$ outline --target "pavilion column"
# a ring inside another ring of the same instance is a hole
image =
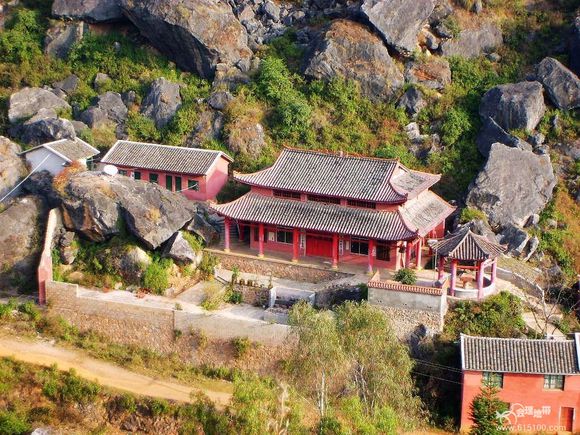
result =
[[[497,272],[497,257],[493,260],[492,264],[491,275],[491,282],[494,283],[496,282]]]
[[[244,240],[244,229],[243,224],[239,223],[238,224],[238,240],[241,242],[245,241]]]
[[[451,267],[450,288],[450,292],[451,296],[455,296],[456,281],[457,275],[457,260],[453,259],[451,261]]]
[[[484,262],[480,261],[478,265],[477,283],[478,295],[478,299],[482,301],[484,294],[483,295],[484,280]]]
[[[264,257],[264,225],[263,223],[259,223],[258,227],[258,231],[259,249],[258,255],[260,258]]]
[[[416,269],[420,270],[422,267],[421,263],[422,259],[422,238],[417,239],[416,248]]]
[[[443,279],[445,262],[445,258],[446,257],[442,256],[439,258],[438,265],[438,281],[440,281]]]
[[[409,269],[410,265],[411,253],[412,245],[410,241],[407,241],[406,243],[405,254],[405,258],[404,267]]]
[[[373,273],[374,262],[375,250],[376,250],[375,245],[376,244],[375,240],[371,239],[369,240],[368,261],[368,273],[371,274]]]
[[[230,252],[230,236],[231,220],[229,217],[225,217],[224,222],[224,251],[226,252]]]
[[[338,236],[335,232],[332,237],[332,268],[337,270],[338,266]]]
[[[300,233],[298,228],[294,228],[293,231],[293,255],[292,262],[298,262],[299,256],[299,245]]]

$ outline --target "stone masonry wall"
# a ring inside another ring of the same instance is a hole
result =
[[[407,340],[411,334],[415,331],[418,326],[422,325],[426,327],[428,331],[428,335],[432,335],[442,330],[442,320],[439,313],[419,310],[406,309],[391,307],[383,307],[379,307],[385,312],[397,337],[402,340]]]

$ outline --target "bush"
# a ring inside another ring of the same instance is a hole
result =
[[[28,301],[18,306],[18,311],[23,314],[27,315],[30,320],[35,321],[39,320],[39,319],[41,315],[39,310],[36,306],[33,301]]]
[[[199,237],[187,231],[183,231],[181,232],[183,237],[188,243],[192,249],[194,251],[197,253],[203,250],[203,243]]]
[[[232,340],[232,346],[233,344],[235,358],[242,358],[248,353],[251,348],[252,344],[250,340],[246,337],[237,337]]]
[[[226,302],[234,304],[241,304],[243,301],[243,296],[242,292],[235,290],[231,289],[227,291],[226,296]]]
[[[39,12],[26,9],[16,10],[13,17],[8,23],[5,31],[0,33],[0,59],[6,62],[18,63],[31,62],[42,55],[42,42],[45,30],[41,23]]]
[[[166,400],[160,399],[153,399],[149,401],[149,409],[152,415],[155,416],[167,415],[167,414],[171,413],[172,409],[171,405]]]
[[[4,304],[0,304],[0,319],[9,317],[12,313],[17,307],[15,300],[9,300],[9,302]]]
[[[224,300],[224,289],[220,283],[214,282],[209,282],[204,285],[203,289],[204,295],[204,299],[200,306],[206,310],[211,311],[219,309],[220,305]]]
[[[394,280],[403,283],[401,284],[411,285],[415,285],[417,280],[417,278],[415,270],[407,268],[402,268],[397,271],[394,276]]]
[[[119,410],[132,414],[137,411],[137,403],[134,396],[126,393],[117,397],[116,401],[116,405]]]
[[[201,275],[201,278],[205,280],[213,278],[214,274],[214,270],[218,262],[218,258],[208,252],[204,252],[203,255],[202,260],[199,265],[198,269]]]
[[[73,403],[86,404],[94,402],[100,392],[100,388],[98,384],[84,380],[77,375],[74,369],[70,369],[69,371],[61,374],[58,371],[55,364],[51,368],[40,373],[42,384],[42,391],[45,396],[60,403]]]
[[[475,397],[471,405],[471,414],[474,424],[471,429],[470,433],[476,435],[497,435],[504,434],[506,431],[503,425],[503,421],[497,415],[509,410],[509,405],[502,401],[497,397],[498,389],[487,385],[482,387],[480,394]]]
[[[465,207],[467,208],[462,209],[460,216],[460,223],[464,224],[476,220],[482,220],[487,222],[487,217],[483,211],[469,207]]]
[[[31,428],[27,421],[17,414],[13,412],[0,410],[0,434],[7,435],[22,435],[30,433]]]
[[[171,261],[167,259],[153,259],[150,265],[145,270],[143,277],[143,286],[156,294],[163,295],[169,286],[169,268],[171,265]]]

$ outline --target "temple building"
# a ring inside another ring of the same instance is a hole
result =
[[[214,210],[225,218],[225,250],[230,251],[230,225],[237,225],[239,237],[261,256],[268,252],[287,253],[295,262],[307,256],[327,259],[335,269],[342,263],[367,265],[369,272],[378,267],[394,269],[405,267],[421,266],[423,249],[426,238],[443,238],[446,219],[455,208],[428,189],[440,180],[440,176],[408,169],[397,160],[384,159],[291,149],[284,149],[273,166],[251,174],[234,174],[235,180],[250,187],[250,191],[233,202],[211,206]]]

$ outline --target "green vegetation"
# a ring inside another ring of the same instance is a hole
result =
[[[246,337],[237,337],[232,340],[233,350],[234,348],[234,354],[237,359],[242,358],[247,355],[250,350],[252,346],[252,342]]]
[[[394,276],[394,280],[406,285],[415,285],[417,281],[416,270],[407,268],[402,268],[397,271]]]
[[[509,409],[509,405],[501,400],[497,397],[498,389],[489,385],[483,386],[479,395],[474,398],[471,407],[471,413],[474,423],[470,433],[474,435],[498,435],[503,434],[507,431],[503,425],[503,421],[497,414],[501,414]]]
[[[487,216],[482,211],[469,207],[467,207],[461,210],[460,219],[460,223],[464,224],[476,220],[481,220],[487,223]]]
[[[173,263],[170,259],[154,257],[150,265],[147,266],[143,275],[143,286],[151,291],[155,294],[163,295],[169,286],[169,271]]]
[[[181,231],[181,233],[183,237],[188,243],[192,249],[194,251],[197,253],[202,251],[203,247],[203,242],[200,237],[197,236],[187,231]]]
[[[204,299],[201,304],[202,308],[206,310],[211,311],[219,309],[221,305],[225,300],[226,296],[226,291],[220,283],[216,282],[208,282],[203,285]]]

